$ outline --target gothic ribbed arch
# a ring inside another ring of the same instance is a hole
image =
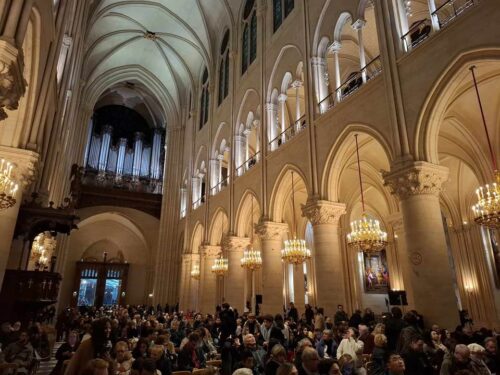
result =
[[[239,202],[236,212],[235,228],[237,236],[242,237],[250,237],[252,233],[247,233],[248,223],[249,219],[252,220],[251,210],[252,202],[253,197],[253,204],[254,212],[256,211],[262,214],[260,202],[256,193],[252,189],[247,189],[242,196]]]

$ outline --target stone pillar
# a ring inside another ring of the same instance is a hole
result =
[[[33,181],[39,156],[37,153],[31,151],[0,146],[0,157],[14,164],[12,175],[13,180],[17,182],[19,186],[16,198],[16,204],[11,208],[0,210],[0,290],[2,283],[9,256],[20,205],[23,197],[23,192],[25,192],[31,183]]]
[[[295,90],[295,96],[296,101],[295,106],[295,130],[296,132],[300,131],[301,127],[300,121],[301,115],[300,100],[299,93],[300,89],[303,85],[302,81],[298,80],[297,80],[292,83],[292,86]]]
[[[334,58],[335,76],[335,97],[338,103],[339,102],[340,102],[342,98],[342,90],[338,90],[342,84],[341,79],[340,68],[339,55],[342,45],[340,42],[336,41],[329,46],[329,50],[333,53]]]
[[[268,134],[267,143],[271,144],[270,145],[270,151],[274,151],[278,146],[278,142],[274,139],[278,136],[277,131],[278,127],[277,126],[277,122],[278,110],[276,105],[272,103],[267,103],[265,107],[266,112],[267,116]]]
[[[262,314],[273,314],[282,313],[283,307],[283,274],[281,256],[281,250],[283,246],[283,236],[288,230],[287,224],[261,220],[255,229],[261,240],[263,266],[262,271],[262,283],[264,287],[263,292],[263,303],[260,310]]]
[[[366,24],[366,20],[358,19],[357,21],[353,23],[352,27],[356,30],[357,30],[358,36],[359,51],[360,65],[361,74],[363,82],[364,83],[366,83],[367,79],[366,69],[364,69],[366,65],[366,60],[364,44],[363,39],[363,29]]]
[[[217,303],[217,276],[212,271],[212,267],[216,258],[220,257],[221,251],[221,246],[204,245],[200,247],[202,260],[200,266],[201,272],[199,294],[199,308],[202,313],[207,314],[207,313],[214,314]]]
[[[420,161],[384,173],[385,183],[399,199],[400,207],[403,217],[407,255],[409,259],[409,277],[410,285],[405,286],[411,288],[414,297],[415,309],[423,315],[427,326],[435,323],[448,328],[454,327],[459,323],[457,305],[447,243],[444,230],[439,198],[443,183],[447,180],[448,174],[447,168]]]
[[[302,208],[303,216],[307,217],[313,226],[314,240],[314,248],[313,259],[315,267],[316,303],[325,309],[325,314],[332,317],[335,312],[338,304],[346,305],[347,298],[345,294],[344,277],[344,263],[341,248],[339,232],[339,219],[346,212],[346,208],[345,204],[321,200],[316,197],[311,197]]]
[[[246,139],[245,135],[235,135],[234,137],[235,153],[235,164],[236,168],[239,168],[238,171],[238,175],[242,175],[244,173],[244,169],[239,167],[241,167],[245,160],[244,161]]]
[[[438,31],[440,28],[438,16],[433,13],[437,10],[435,9],[437,9],[435,0],[428,0],[428,4],[430,17],[432,24],[433,29],[434,31]]]
[[[328,110],[330,106],[330,102],[328,98],[329,94],[329,87],[327,67],[326,57],[312,57],[311,62],[312,65],[315,83],[316,98],[319,105],[319,109],[320,113],[324,113]]]
[[[287,127],[286,126],[286,104],[287,98],[288,98],[286,94],[281,94],[278,96],[278,100],[280,104],[281,112],[281,131],[282,135],[281,136],[281,141],[283,145],[286,141],[286,136],[285,131]]]
[[[238,311],[243,312],[246,300],[245,297],[245,282],[246,270],[241,267],[241,260],[243,256],[244,249],[248,246],[250,242],[249,238],[230,236],[224,237],[224,247],[227,251],[228,257],[228,272],[225,277],[225,281],[227,286],[225,296],[225,301],[234,307],[238,309]]]
[[[219,176],[220,164],[220,160],[217,158],[210,160],[210,191],[210,195],[212,195],[216,194],[219,190],[220,186],[218,186],[221,180],[220,180]]]
[[[200,254],[196,253],[197,254],[191,254],[191,267],[189,271],[190,283],[190,288],[187,293],[189,297],[188,302],[188,308],[193,311],[199,311],[200,302],[199,299],[200,282],[201,274],[201,267],[202,269],[200,258],[201,258]],[[196,264],[200,272],[200,276],[196,279],[191,276],[191,272]]]

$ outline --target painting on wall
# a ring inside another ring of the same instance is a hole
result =
[[[364,263],[364,284],[366,293],[379,294],[387,294],[389,287],[389,276],[385,249],[380,252],[374,253],[363,253]]]

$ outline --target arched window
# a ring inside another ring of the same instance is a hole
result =
[[[243,23],[242,46],[242,74],[246,72],[248,68],[255,59],[257,52],[257,25],[256,4],[256,0],[247,0],[245,4],[243,15]]]
[[[209,86],[208,71],[206,67],[202,77],[201,93],[200,102],[200,122],[199,127],[200,129],[205,125],[208,120],[209,98]]]
[[[290,14],[294,8],[294,0],[273,0],[273,29],[275,33],[281,25],[284,20]]]
[[[229,40],[230,34],[228,29],[225,33],[221,44],[219,70],[219,83],[218,104],[220,105],[227,96],[228,95],[229,77]]]

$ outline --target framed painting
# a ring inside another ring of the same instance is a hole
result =
[[[373,253],[363,253],[364,269],[364,276],[363,274],[365,292],[375,294],[387,294],[389,287],[389,276],[387,264],[386,251],[382,250],[381,252]]]

